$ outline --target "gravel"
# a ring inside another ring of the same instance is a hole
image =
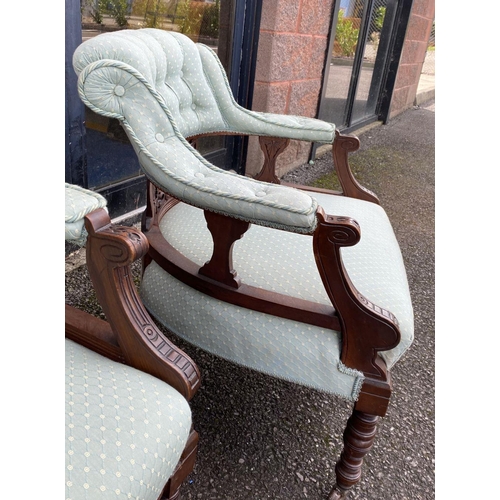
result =
[[[391,220],[405,260],[415,314],[415,342],[392,371],[394,391],[387,416],[380,420],[379,431],[372,449],[365,459],[362,478],[349,495],[349,499],[378,500],[425,500],[434,498],[434,144],[434,101],[402,113],[385,125],[374,127],[360,133],[361,149],[352,155],[353,170],[366,187],[377,193]],[[206,353],[171,335],[175,342],[198,363],[203,377],[201,388],[191,403],[194,425],[201,437],[195,469],[181,489],[182,499],[224,500],[255,499],[293,500],[298,499],[325,500],[335,480],[334,467],[341,451],[343,430],[353,406],[336,397],[298,386],[242,368]],[[66,274],[66,302],[99,315],[100,311],[84,265]],[[283,179],[307,185],[333,170],[330,154],[326,154],[311,165],[307,164],[286,175]],[[137,276],[141,267],[136,263],[134,270]]]

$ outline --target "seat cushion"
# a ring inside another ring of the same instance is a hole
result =
[[[87,237],[87,233],[84,226],[84,217],[91,212],[99,208],[105,208],[107,203],[105,198],[97,193],[79,186],[65,183],[65,239],[80,246],[84,245]]]
[[[188,403],[176,390],[153,376],[122,364],[114,362],[70,340],[66,341],[66,499],[94,500],[112,498],[156,500],[176,467],[189,436],[191,424],[191,413]]]
[[[141,286],[141,296],[146,306],[157,319],[179,336],[208,351],[242,365],[285,379],[344,397],[349,400],[356,400],[364,377],[361,373],[347,368],[340,363],[341,335],[337,332],[244,309],[207,296],[179,282],[153,263],[146,269]],[[399,321],[402,338],[397,348],[381,353],[390,368],[410,345],[413,338],[413,313],[404,265],[398,244],[386,213],[379,205],[344,197],[313,193],[315,198],[328,214],[353,217],[360,223],[361,239],[358,244],[341,250],[345,266],[354,285],[370,301],[392,312]],[[315,263],[311,237],[253,225],[234,246],[233,253],[234,268],[244,283],[276,292],[324,304],[331,304],[324,288]],[[162,219],[160,228],[165,237],[174,247],[199,265],[203,265],[211,257],[212,243],[202,211],[184,204],[178,204]]]

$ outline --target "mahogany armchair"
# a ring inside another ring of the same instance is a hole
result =
[[[144,255],[148,247],[146,238],[134,228],[112,225],[106,210],[106,200],[98,194],[66,183],[66,240],[86,248],[88,270],[108,322],[66,304],[66,499],[139,498],[145,500],[175,500],[179,498],[181,484],[194,467],[199,436],[192,427],[189,401],[199,387],[199,372],[192,360],[163,336],[145,310],[131,281],[129,264]]]
[[[252,112],[235,103],[224,71],[215,53],[203,44],[196,44],[182,34],[152,29],[140,29],[100,35],[80,45],[73,58],[81,99],[93,111],[119,120],[130,139],[150,186],[148,204],[143,220],[143,230],[149,242],[140,295],[152,316],[169,330],[192,343],[223,358],[258,371],[339,396],[353,403],[353,412],[344,433],[344,449],[336,466],[337,482],[328,498],[339,499],[360,479],[362,461],[374,439],[378,418],[386,414],[392,390],[390,370],[413,340],[413,313],[404,265],[392,227],[376,196],[358,183],[350,172],[346,156],[360,145],[356,138],[339,134],[334,125],[316,119]],[[333,144],[334,163],[344,192],[330,192],[280,185],[274,170],[275,160],[291,139]],[[214,167],[192,146],[193,138],[216,134],[258,135],[266,160],[260,173],[253,179]]]

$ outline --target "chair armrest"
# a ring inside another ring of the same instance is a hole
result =
[[[231,131],[237,134],[277,137],[312,142],[317,142],[330,144],[334,141],[335,125],[318,119],[298,116],[251,111],[239,106],[235,101],[233,106],[224,110],[224,116],[231,125]]]
[[[189,144],[179,131],[162,97],[142,75],[127,64],[109,60],[101,60],[87,66],[80,74],[78,82],[80,95],[84,103],[97,113],[120,120],[132,143],[144,173],[153,184],[172,196],[194,206],[257,224],[303,233],[311,233],[315,228],[317,203],[313,198],[290,187],[267,184],[225,171],[212,165]],[[163,134],[141,123],[137,113],[128,110],[133,107],[134,101],[120,100],[123,91],[125,96],[133,92],[136,100],[147,102],[153,111],[167,120],[164,124]],[[107,99],[93,89],[100,89],[104,80],[111,91],[111,97]],[[117,95],[111,90],[126,82],[126,88]]]
[[[360,293],[352,283],[343,264],[340,249],[358,244],[361,237],[359,224],[351,218],[327,215],[319,208],[318,214],[319,224],[313,236],[313,248],[318,270],[328,295],[339,315],[342,328],[342,349],[341,360],[346,366],[360,370],[368,377],[375,380],[388,381],[388,371],[385,363],[377,352],[392,349],[400,343],[401,335],[397,319],[392,313],[374,304]]]
[[[116,337],[109,323],[91,314],[66,304],[65,309],[65,337],[106,357],[114,361],[125,363],[125,359],[116,339]]]
[[[148,249],[147,239],[141,232],[132,227],[113,226],[105,209],[100,209],[85,216],[85,226],[88,233],[87,246],[87,267],[100,304],[113,331],[126,364],[155,376],[171,385],[189,401],[195,393],[200,385],[200,373],[195,363],[179,348],[172,343],[157,327],[147,312],[137,293],[136,287],[131,278],[130,264],[145,255]]]
[[[218,105],[226,124],[226,131],[237,134],[279,137],[313,142],[332,143],[334,139],[335,125],[318,119],[289,115],[250,111],[237,104],[234,98],[227,79],[225,71],[214,51],[205,45],[198,43],[197,45],[203,65],[204,74],[217,97]]]
[[[300,233],[309,234],[313,232],[316,226],[316,213],[318,205],[314,198],[292,187],[263,182],[217,168],[208,162],[184,140],[175,137],[170,139],[172,143],[167,151],[149,151],[140,155],[140,163],[149,180],[162,191],[185,203],[210,211],[259,225]],[[182,166],[182,172],[174,172],[167,167],[170,156],[175,156],[177,164]]]

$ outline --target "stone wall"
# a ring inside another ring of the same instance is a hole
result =
[[[335,0],[263,0],[262,13],[253,100],[253,109],[257,111],[316,117],[319,103],[324,65],[332,14]],[[434,0],[414,0],[405,39],[391,104],[390,118],[412,106],[415,98],[434,17]],[[305,142],[291,141],[290,145],[278,160],[277,165],[278,177],[308,161],[311,145]],[[252,175],[259,171],[263,161],[263,156],[256,137],[250,137],[246,169],[247,174]]]
[[[390,119],[413,105],[417,93],[418,85],[424,62],[435,13],[435,0],[414,0],[407,29],[399,66],[394,90],[391,102]]]
[[[321,82],[333,7],[333,0],[263,0],[262,13],[253,102],[253,110],[311,117],[316,117],[321,88]],[[290,145],[278,160],[278,175],[282,175],[292,169],[308,161],[311,144],[292,140]],[[256,138],[250,138],[246,170],[249,175],[258,172],[264,160]]]

